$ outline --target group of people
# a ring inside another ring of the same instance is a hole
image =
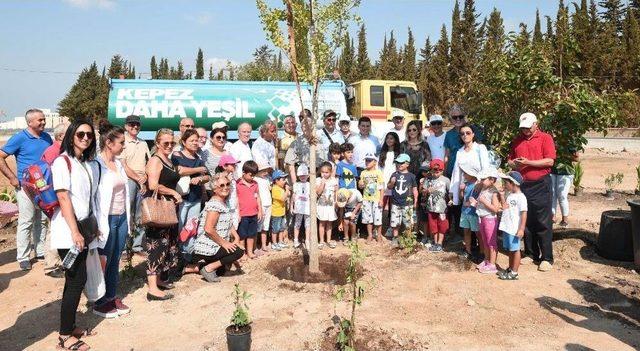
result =
[[[329,110],[322,113],[322,128],[317,128],[309,110],[283,118],[284,131],[279,135],[276,121],[268,120],[259,127],[259,138],[251,142],[252,127],[248,122],[237,125],[238,141],[227,142],[228,126],[225,122],[214,122],[210,131],[196,127],[192,118],[181,119],[178,132],[163,128],[157,131],[152,149],[138,136],[144,119],[128,115],[123,128],[102,120],[96,130],[91,120],[80,119],[54,127],[54,140],[46,133],[43,112],[34,108],[26,112],[27,128],[12,137],[0,150],[0,170],[17,190],[19,213],[17,236],[17,260],[21,269],[30,270],[32,245],[37,259],[45,259],[47,275],[66,277],[62,301],[59,346],[66,349],[89,349],[80,338],[92,332],[76,327],[75,314],[87,276],[87,251],[96,249],[103,263],[106,292],[94,305],[93,313],[111,319],[131,311],[117,295],[119,263],[128,239],[135,251],[146,257],[148,301],[172,299],[170,291],[183,274],[200,274],[207,282],[217,282],[226,270],[241,270],[243,261],[255,259],[272,251],[309,246],[311,215],[318,216],[318,249],[335,248],[340,238],[345,244],[364,235],[367,243],[386,242],[385,235],[396,245],[404,230],[422,233],[424,246],[432,252],[442,252],[445,236],[462,232],[461,256],[476,261],[480,273],[497,273],[500,279],[517,280],[520,261],[520,239],[524,239],[524,259],[538,263],[541,271],[549,271],[553,265],[552,224],[556,198],[550,175],[556,158],[553,137],[538,129],[536,116],[528,112],[519,117],[519,135],[512,143],[507,175],[498,171],[483,140],[482,129],[468,122],[464,108],[455,104],[448,113],[453,129],[443,131],[444,117],[433,114],[425,125],[415,119],[405,124],[402,113],[392,117],[392,125],[380,135],[371,134],[371,118],[364,116],[357,119],[358,133],[351,131],[351,119]],[[22,190],[19,178],[26,166],[42,159],[50,164],[59,205],[48,225],[40,210]],[[150,195],[173,201],[178,222],[175,226],[139,225],[141,201]],[[509,257],[509,268],[498,272],[496,266],[498,230]],[[91,215],[95,217],[99,234],[95,240],[86,243],[80,229]],[[72,265],[61,270],[59,261],[75,248],[79,252]],[[317,171],[309,168],[311,143],[315,143]],[[5,161],[10,154],[17,158],[17,174],[12,171]],[[567,222],[568,205],[561,202],[563,224]],[[311,191],[316,193],[315,214],[311,214]],[[317,176],[315,184],[309,184],[312,171]],[[502,179],[502,192],[496,185]]]

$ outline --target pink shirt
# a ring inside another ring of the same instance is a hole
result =
[[[258,214],[258,203],[259,191],[257,182],[254,182],[247,184],[240,178],[237,182],[236,189],[239,207],[239,213],[241,217],[245,217],[254,216]]]
[[[114,180],[110,211],[109,214],[112,215],[121,215],[125,213],[126,199],[126,193],[125,188],[126,184],[126,180],[118,173],[109,171],[113,173]]]
[[[55,140],[52,145],[47,148],[44,152],[42,156],[42,159],[50,165],[51,165],[56,158],[60,155],[61,142],[57,140]]]

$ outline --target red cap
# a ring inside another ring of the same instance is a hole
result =
[[[440,159],[434,159],[430,161],[430,169],[433,170],[443,170],[444,168],[444,162]]]
[[[219,166],[224,166],[230,164],[237,164],[241,161],[238,161],[232,156],[228,154],[221,156],[219,163]]]

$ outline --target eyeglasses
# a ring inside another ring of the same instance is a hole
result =
[[[223,183],[218,185],[218,187],[222,189],[227,188],[231,187],[230,186],[230,184],[228,181],[227,183]]]
[[[473,132],[471,131],[467,131],[465,132],[460,132],[460,135],[463,136],[473,135]]]
[[[433,121],[435,122],[431,122],[430,125],[440,125],[444,124],[440,121]]]
[[[325,121],[330,122],[334,122],[337,120],[334,118],[326,118]]]
[[[94,137],[94,133],[92,132],[88,132],[80,131],[75,133],[76,137],[81,140],[85,138],[85,137],[90,140],[92,140]]]
[[[190,125],[182,125],[182,127],[184,127],[188,129],[190,129],[194,128],[194,125],[192,124],[188,124]]]
[[[409,128],[408,131],[411,132],[416,132],[419,130],[415,128]]]
[[[199,136],[199,140],[206,140],[207,136]]]
[[[174,147],[176,144],[176,142],[172,141],[168,142],[164,142],[159,144],[161,147],[165,148],[170,147]]]
[[[135,127],[139,128],[141,125],[140,123],[135,122],[131,122],[127,123],[127,125],[132,128],[136,128]]]
[[[454,120],[461,120],[465,118],[465,115],[458,115],[456,116],[452,116],[450,117]]]
[[[226,140],[227,137],[223,135],[218,135],[213,137],[215,138],[213,139],[218,140]]]

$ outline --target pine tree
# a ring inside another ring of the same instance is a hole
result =
[[[433,46],[431,45],[430,38],[427,36],[424,47],[420,49],[420,59],[418,63],[418,72],[419,76],[417,80],[417,84],[418,90],[424,93],[428,85],[427,74],[427,69],[431,64],[433,53]],[[426,95],[423,101],[427,110],[432,106],[428,103]]]
[[[226,65],[226,69],[229,73],[228,76],[228,80],[235,80],[235,71],[234,67],[230,61],[228,60]]]
[[[436,113],[442,113],[446,108],[449,103],[451,93],[449,90],[450,86],[448,78],[449,76],[449,63],[450,59],[449,48],[449,43],[446,26],[444,24],[441,29],[440,37],[435,47],[429,64],[426,65],[424,78],[426,87],[423,92],[425,99],[425,103],[428,111]]]
[[[201,48],[198,49],[196,64],[196,68],[195,79],[204,79],[204,62],[203,53]]]
[[[169,68],[168,59],[166,58],[161,58],[160,62],[159,73],[159,78],[162,79],[171,79],[170,69]]]
[[[216,79],[217,80],[225,80],[224,71],[223,69],[220,69],[217,74]]]
[[[208,80],[214,80],[215,77],[213,71],[213,65],[210,65],[209,69]]]
[[[371,75],[372,68],[371,66],[371,62],[368,56],[366,38],[366,29],[364,23],[362,23],[360,29],[358,32],[358,48],[356,64],[356,68],[353,79],[355,81],[372,78]]]
[[[593,28],[592,25],[589,14],[589,8],[587,0],[581,0],[580,6],[574,3],[575,10],[572,16],[571,27],[571,35],[574,39],[576,44],[575,57],[576,55],[576,62],[581,66],[576,70],[582,77],[592,77],[594,73],[595,53],[596,47],[595,43],[597,28]]]
[[[389,40],[387,42],[386,34],[385,36],[383,48],[380,54],[380,58],[378,64],[376,77],[379,79],[390,80],[398,80],[401,73],[401,71],[398,67],[399,60],[398,59],[398,54],[396,42],[393,31],[391,31]]]
[[[624,7],[621,0],[604,0],[599,2],[599,6],[604,10],[601,14],[604,22],[608,25],[612,26],[617,34],[621,34],[623,27],[623,11]]]
[[[603,19],[597,38],[598,51],[601,53],[606,53],[606,55],[599,55],[596,62],[598,69],[597,74],[602,88],[614,86],[620,83],[621,65],[623,62],[623,45],[620,37],[621,23],[621,4],[619,0],[608,0],[598,3],[605,11],[601,14]]]
[[[339,57],[337,66],[341,76],[341,79],[347,82],[353,82],[354,75],[356,67],[355,62],[354,44],[348,32],[346,31],[343,44],[342,51]]]
[[[505,44],[505,37],[504,22],[499,11],[495,7],[491,13],[488,20],[486,30],[486,37],[483,48],[482,59],[483,61],[492,59],[499,54],[503,52]]]
[[[538,9],[536,9],[536,16],[534,29],[533,33],[532,44],[536,47],[541,48],[544,43],[543,35],[542,35],[540,18]]]
[[[451,60],[449,72],[451,84],[457,86],[463,73],[462,71],[463,49],[462,38],[460,13],[458,0],[456,0],[452,14],[452,25],[450,46],[451,50],[450,54]]]
[[[625,38],[625,51],[622,77],[623,81],[622,84],[625,89],[638,89],[639,86],[638,81],[640,70],[640,28],[634,9],[630,6],[627,10],[623,35],[624,40]]]
[[[108,72],[108,77],[113,79],[114,78],[120,78],[120,75],[127,75],[127,61],[122,58],[118,53],[112,57],[110,66]]]
[[[158,79],[159,74],[155,56],[152,56],[150,64],[150,67],[151,79]]]
[[[72,119],[86,117],[96,120],[107,117],[107,104],[109,88],[108,87],[108,79],[103,73],[102,77],[98,72],[97,66],[94,61],[88,68],[83,69],[77,80],[66,95],[58,104],[58,110],[61,115],[68,116]]]
[[[416,69],[416,53],[415,42],[411,28],[408,28],[408,36],[407,43],[403,49],[402,58],[402,80],[413,81],[417,80]]]
[[[184,68],[182,62],[180,61],[178,61],[177,68],[175,72],[175,79],[181,80],[185,78]]]
[[[531,43],[530,38],[530,34],[525,23],[520,23],[519,26],[520,29],[515,41],[515,48],[518,52],[519,51],[526,49]]]

